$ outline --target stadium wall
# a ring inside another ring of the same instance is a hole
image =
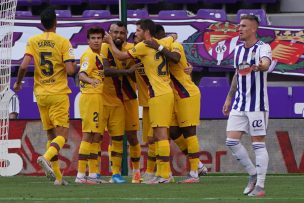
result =
[[[267,145],[270,159],[269,166],[269,173],[304,173],[304,157],[303,120],[299,119],[270,119],[267,138]],[[225,145],[225,137],[226,120],[202,120],[198,129],[199,140],[202,151],[200,157],[201,161],[206,164],[210,172],[233,173],[245,172],[233,157]],[[47,132],[43,131],[41,122],[36,120],[12,120],[10,123],[9,140],[20,139],[22,144],[20,149],[9,149],[9,153],[16,153],[23,158],[23,169],[20,174],[27,175],[43,175],[43,174],[36,162],[37,157],[44,153],[47,138],[46,133]],[[65,175],[76,175],[78,155],[78,150],[81,139],[81,120],[71,120],[69,135],[69,139],[62,149],[60,158],[61,162],[61,167]],[[174,143],[171,143],[171,166],[174,175],[185,175],[188,166],[186,158],[178,149]],[[102,154],[101,175],[110,175],[109,163],[107,149],[109,141],[108,135],[105,135],[102,145]],[[144,170],[146,166],[147,156],[147,146],[141,143],[142,149],[141,169]],[[249,136],[244,136],[243,140],[246,147],[251,150]],[[254,158],[252,149],[249,155]],[[141,130],[137,133],[141,138]]]

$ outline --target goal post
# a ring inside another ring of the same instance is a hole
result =
[[[8,148],[14,148],[20,146],[20,140],[14,140],[10,141],[8,140],[9,128],[9,102],[12,96],[12,92],[8,90],[10,89],[11,70],[11,62],[13,30],[17,1],[18,0],[1,0],[0,5],[0,176],[7,176],[14,175],[19,173],[22,168],[22,159],[21,162],[21,169],[20,168],[20,156],[16,154],[8,154]]]

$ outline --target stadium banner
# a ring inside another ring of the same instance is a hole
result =
[[[303,120],[299,119],[270,119],[267,138],[267,149],[269,153],[269,173],[304,173],[304,157]],[[208,168],[210,172],[233,173],[241,173],[245,172],[244,170],[231,154],[225,145],[226,134],[225,136],[226,120],[202,120],[198,129],[199,140],[201,148],[200,159]],[[8,149],[9,153],[17,154],[23,159],[23,168],[20,174],[27,175],[44,175],[36,161],[37,157],[41,155],[45,152],[47,138],[45,130],[43,131],[41,122],[36,120],[10,120],[9,140],[21,139],[21,148]],[[61,170],[64,171],[64,175],[75,176],[77,172],[78,151],[81,138],[81,120],[71,120],[70,125],[69,138],[60,153]],[[171,167],[174,175],[185,175],[189,166],[186,158],[176,145],[171,140]],[[104,140],[102,144],[101,160],[101,175],[111,175],[109,164],[107,148],[109,141],[108,135],[104,135]],[[143,172],[146,167],[147,157],[147,146],[141,142],[142,151],[141,166]],[[251,145],[249,136],[243,136],[243,144],[248,149],[252,160],[255,160]],[[137,132],[140,139],[141,137],[141,132]],[[130,167],[130,158],[128,160]],[[129,167],[129,173],[132,171]]]
[[[222,22],[210,20],[196,19],[195,18],[183,20],[160,20],[154,17],[155,22],[163,25],[167,33],[178,33],[178,41],[183,43],[187,56],[188,61],[196,67],[214,67],[218,69],[233,69],[233,57],[234,49],[240,42],[237,31],[238,25],[231,22]],[[291,27],[261,26],[258,31],[258,37],[263,41],[269,43],[273,51],[273,61],[272,68],[274,68],[274,73],[278,73],[290,75],[304,75],[304,43],[303,27]],[[69,39],[75,49],[76,58],[79,59],[81,55],[87,47],[86,30],[92,26],[100,26],[107,30],[112,22],[119,20],[117,19],[110,19],[88,18],[75,17],[58,20],[57,33]],[[12,64],[19,65],[24,54],[26,44],[29,37],[42,32],[42,27],[39,19],[29,17],[19,18],[17,17],[15,23],[14,30],[12,58]],[[135,22],[139,19],[133,18],[128,18],[129,40],[135,31],[136,27]]]

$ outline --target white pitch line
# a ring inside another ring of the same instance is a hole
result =
[[[124,198],[106,197],[86,198],[72,198],[74,197],[68,198],[42,198],[14,197],[0,197],[0,200],[9,201],[23,200],[42,201],[48,200],[55,201],[65,201],[94,200],[126,200],[137,201],[164,200],[189,200],[189,198],[173,198],[175,197],[169,198],[171,197],[165,198],[156,198],[158,197],[152,198],[131,198],[133,197],[128,198]],[[242,198],[238,197],[211,197],[206,197],[204,198],[195,198],[195,200],[244,200],[248,201],[252,200],[256,201],[259,200],[304,200],[304,196],[302,199],[301,197],[297,198],[281,198],[273,197],[275,198],[268,197],[264,197],[254,198],[246,197]]]

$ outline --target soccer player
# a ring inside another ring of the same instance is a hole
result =
[[[170,86],[170,79],[166,59],[160,54],[161,48],[157,51],[146,46],[143,40],[152,40],[155,33],[155,25],[153,21],[149,19],[142,19],[137,22],[136,35],[141,42],[135,45],[135,47],[127,51],[121,51],[115,47],[110,35],[105,35],[105,41],[109,44],[117,58],[121,60],[125,60],[131,58],[136,58],[140,59],[144,67],[145,73],[146,73],[151,85],[149,91],[150,98],[149,101],[149,112],[150,122],[153,129],[153,136],[155,137],[157,146],[157,153],[159,161],[158,169],[160,172],[159,177],[154,183],[168,183],[172,180],[170,165],[170,148],[167,131],[170,124],[172,115],[174,98],[172,89]],[[165,46],[169,46],[174,41],[174,37],[169,37],[158,42]]]
[[[253,15],[245,15],[241,17],[239,32],[239,38],[244,42],[236,47],[234,53],[234,66],[236,70],[232,81],[231,86],[222,110],[224,115],[229,115],[227,126],[227,135],[226,144],[236,158],[249,174],[249,181],[243,193],[249,196],[265,196],[264,185],[269,159],[265,143],[265,139],[268,120],[269,110],[267,90],[267,71],[271,63],[272,58],[271,49],[269,45],[257,39],[257,31],[259,24],[258,18]],[[256,159],[256,165],[254,166],[248,155],[247,151],[239,141],[244,133],[251,135],[252,146],[254,150]],[[230,112],[231,103],[235,95],[235,99]]]
[[[187,62],[186,56],[182,45],[176,41],[171,44],[170,51],[165,48],[161,51],[169,59],[169,64],[170,76],[174,94],[175,101],[174,104],[174,112],[170,128],[170,137],[179,147],[182,152],[187,155],[190,163],[190,172],[186,179],[179,182],[182,183],[195,183],[199,182],[199,173],[203,174],[207,174],[207,168],[200,162],[199,157],[200,148],[196,132],[196,127],[199,123],[200,107],[200,92],[197,86],[193,83],[189,74],[187,74],[189,65]],[[165,29],[160,25],[156,25],[156,38],[161,39],[165,37]],[[150,41],[146,43],[148,46],[157,50],[160,45],[155,41]]]
[[[124,131],[126,130],[127,139],[130,145],[130,151],[133,169],[133,174],[132,183],[140,183],[140,178],[139,163],[141,151],[137,136],[138,122],[138,104],[134,84],[128,77],[128,75],[133,74],[136,68],[137,67],[129,68],[134,63],[132,59],[122,61],[116,58],[111,47],[107,44],[102,44],[101,54],[106,58],[105,64],[109,64],[109,68],[105,68],[105,76],[103,96],[104,96],[104,109],[103,120],[106,122],[109,133],[111,137],[111,147],[112,177],[111,182],[116,183],[124,183],[125,181],[120,174],[123,148],[123,139]],[[112,23],[109,30],[114,46],[123,51],[127,51],[133,47],[133,44],[126,42],[127,34],[127,26],[121,22]]]
[[[55,11],[53,8],[48,8],[41,12],[41,22],[45,30],[42,34],[34,36],[28,40],[24,57],[19,69],[17,79],[14,85],[14,91],[20,91],[22,84],[22,80],[26,73],[27,68],[30,63],[32,58],[34,58],[35,69],[34,72],[34,92],[39,110],[44,130],[46,130],[48,138],[47,149],[43,156],[38,157],[37,162],[42,168],[49,179],[53,181],[55,185],[64,185],[68,183],[63,180],[58,160],[59,151],[64,145],[68,138],[69,118],[69,98],[68,96],[71,92],[67,84],[67,74],[72,76],[75,72],[76,66],[75,66],[73,49],[69,40],[55,33],[57,21]],[[51,169],[49,162],[53,163]]]
[[[146,170],[142,177],[142,183],[147,183],[152,180],[155,176],[154,174],[156,161],[155,146],[155,142],[153,136],[153,132],[152,128],[150,124],[149,113],[149,107],[148,103],[149,95],[149,89],[150,83],[148,78],[146,74],[145,73],[144,68],[140,60],[139,59],[135,59],[136,64],[138,64],[138,67],[135,72],[136,80],[138,91],[138,100],[140,107],[141,105],[143,109],[142,120],[142,139],[145,144],[146,142],[148,146],[148,150],[147,165]],[[133,36],[134,43],[135,45],[140,42],[139,41],[135,34]]]
[[[78,172],[75,181],[77,183],[96,184],[105,182],[105,181],[96,176],[99,174],[98,151],[100,151],[100,143],[105,127],[101,118],[103,111],[102,93],[103,87],[104,73],[102,61],[102,56],[100,55],[102,40],[105,33],[103,29],[99,27],[93,27],[87,30],[87,36],[89,47],[82,55],[80,61],[80,73],[79,71],[80,89],[81,93],[79,102],[80,116],[82,120],[82,130],[83,134],[79,149],[78,166]],[[87,164],[89,167],[89,176],[86,177],[86,170]]]

